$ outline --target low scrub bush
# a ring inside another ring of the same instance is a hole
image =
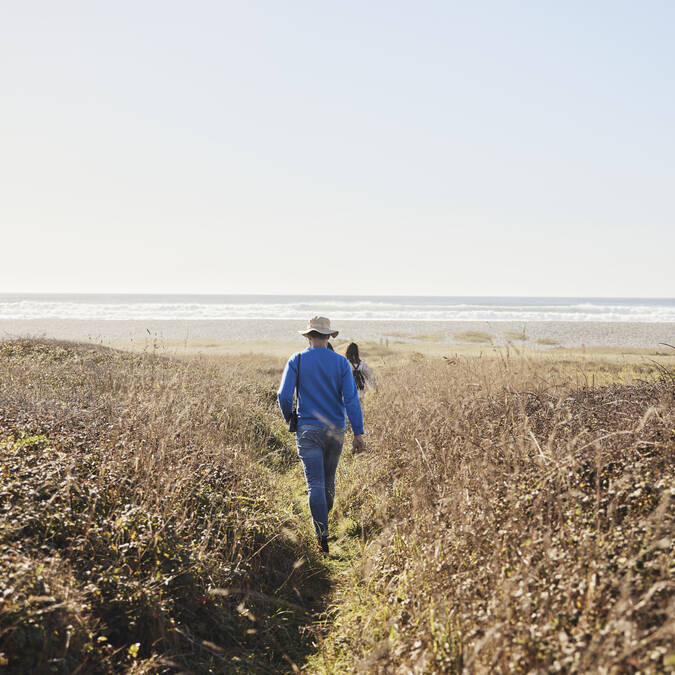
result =
[[[177,362],[151,355],[130,355],[98,348],[35,341],[0,344],[0,473],[0,582],[2,589],[0,620],[0,660],[13,672],[116,672],[188,667],[191,671],[270,672],[302,659],[308,645],[299,630],[311,621],[311,608],[323,591],[324,575],[287,504],[287,498],[262,460],[272,447],[278,454],[289,441],[276,427],[270,378],[232,362],[227,368]]]

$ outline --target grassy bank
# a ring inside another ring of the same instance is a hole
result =
[[[75,672],[149,671],[163,667],[207,671],[275,672],[303,659],[309,644],[301,629],[312,621],[312,611],[326,588],[326,578],[297,518],[264,457],[270,450],[281,465],[291,437],[275,436],[273,380],[241,363],[226,370],[85,346],[21,341],[0,346],[0,470],[2,474],[0,537],[0,582],[3,594],[0,616],[0,659],[14,672]]]
[[[339,471],[332,557],[319,560],[309,531],[301,477],[291,438],[278,418],[275,395],[283,361],[277,357],[235,356],[175,360],[148,353],[125,353],[92,346],[20,340],[0,345],[0,582],[3,594],[0,616],[0,659],[10,672],[280,672],[368,672],[553,671],[660,672],[669,668],[673,658],[672,552],[675,433],[673,378],[651,360],[546,354],[536,358],[506,350],[441,356],[379,351],[368,359],[379,376],[380,392],[365,401],[369,454],[343,458]]]
[[[345,468],[341,513],[370,532],[370,543],[339,593],[320,654],[312,662],[312,672],[338,672],[661,672],[674,667],[673,541],[673,499],[675,491],[675,390],[671,374],[652,363],[631,366],[613,361],[536,361],[502,354],[500,358],[411,359],[381,375],[380,394],[366,401],[372,455]]]

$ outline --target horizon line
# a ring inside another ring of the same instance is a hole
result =
[[[323,298],[341,297],[346,298],[369,298],[376,297],[399,298],[483,298],[517,299],[521,298],[536,299],[545,299],[634,300],[675,300],[675,296],[618,295],[614,296],[592,295],[530,295],[466,294],[448,295],[424,293],[418,294],[388,293],[297,293],[292,292],[280,293],[240,292],[188,292],[102,291],[95,292],[45,291],[0,291],[0,296],[131,296],[179,296],[188,297],[192,296],[213,297],[259,297],[282,298],[294,297]]]

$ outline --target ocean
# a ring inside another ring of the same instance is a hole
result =
[[[275,320],[304,320],[316,314],[326,315],[333,320],[390,321],[506,321],[626,322],[653,323],[675,322],[675,298],[581,298],[510,297],[358,296],[264,295],[165,295],[65,294],[0,294],[0,320],[53,319],[98,320],[239,320],[252,319]]]

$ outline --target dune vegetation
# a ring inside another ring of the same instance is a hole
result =
[[[489,343],[492,341],[493,336],[489,333],[482,331],[469,330],[452,334],[454,339],[460,342]]]
[[[276,391],[284,360],[274,356],[229,356],[174,359],[153,353],[130,353],[89,345],[37,340],[0,342],[0,666],[15,673],[210,672],[404,673],[481,672],[663,672],[675,667],[673,525],[675,489],[675,383],[671,368],[654,361],[532,359],[504,348],[482,356],[432,357],[399,353],[370,362],[378,374],[379,393],[365,398],[368,453],[352,457],[347,444],[340,468],[330,557],[321,558],[312,535],[294,443],[276,411]]]

